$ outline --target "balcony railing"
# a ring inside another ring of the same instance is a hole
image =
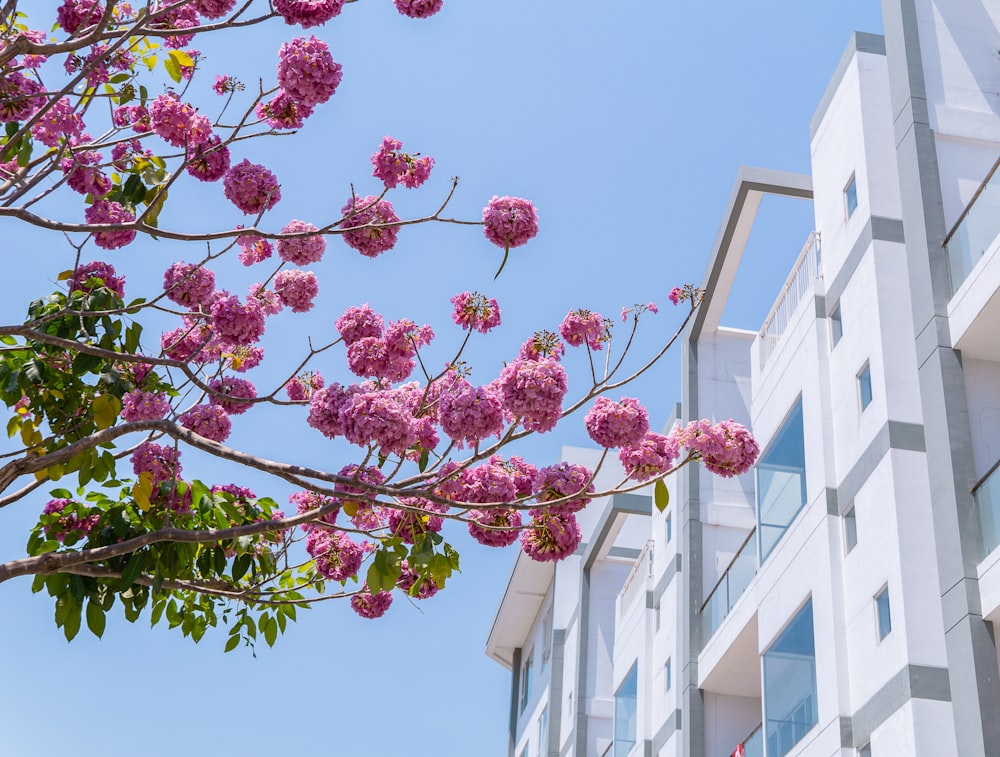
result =
[[[757,552],[756,527],[749,533],[699,609],[702,618],[703,642],[711,638],[747,588],[757,571]]]
[[[740,744],[733,755],[739,755],[739,757],[764,757],[763,731],[762,727],[764,723],[760,723],[754,729]]]
[[[647,541],[635,562],[617,598],[617,617],[621,619],[626,614],[637,597],[643,594],[648,582],[648,578],[652,575],[652,563],[653,541]]]
[[[952,281],[952,295],[958,289],[968,276],[973,268],[989,248],[1000,232],[1000,158],[998,158],[954,226],[945,238],[943,244],[947,249]]]
[[[971,492],[974,496],[980,529],[981,547],[981,557],[984,558],[991,552],[1000,545],[1000,476],[995,475],[1000,466],[999,459],[984,476],[972,487]]]
[[[761,341],[759,355],[761,370],[777,345],[799,303],[810,290],[816,278],[821,276],[821,252],[820,235],[818,231],[813,231],[809,236],[792,270],[771,310],[765,319],[759,334]]]

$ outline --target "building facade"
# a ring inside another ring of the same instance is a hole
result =
[[[576,555],[559,564],[537,564],[519,555],[487,643],[487,653],[511,670],[510,757],[703,757],[811,755],[1000,756],[1000,674],[995,638],[1000,609],[1000,277],[1000,3],[995,0],[883,0],[885,37],[859,33],[851,40],[811,123],[811,177],[745,167],[737,177],[702,285],[709,293],[684,337],[682,393],[675,420],[734,418],[751,428],[763,451],[754,472],[727,480],[690,465],[670,480],[670,506],[658,513],[647,496],[617,495],[581,512],[584,541]],[[761,198],[770,193],[813,202],[815,225],[764,323],[722,326],[721,319]],[[586,464],[590,452],[573,449],[568,459]]]

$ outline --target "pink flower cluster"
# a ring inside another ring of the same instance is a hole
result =
[[[439,12],[443,5],[443,0],[393,0],[395,6],[400,13],[411,18],[426,18]]]
[[[156,97],[149,105],[149,114],[152,131],[171,145],[176,147],[197,146],[207,141],[212,134],[211,123],[207,117],[199,115],[194,107],[184,102],[173,92],[167,92]]]
[[[420,498],[401,498],[399,502],[400,508],[390,508],[388,512],[388,526],[393,536],[399,537],[406,543],[413,544],[417,536],[424,533],[437,533],[442,529],[444,520],[440,514],[446,513],[449,508],[445,505],[439,504]]]
[[[571,513],[537,512],[529,525],[520,532],[520,539],[523,551],[532,559],[540,562],[561,560],[574,553],[582,538],[582,532],[575,516]]]
[[[438,592],[439,588],[431,576],[422,576],[411,568],[407,560],[402,560],[401,565],[401,575],[397,582],[397,588],[418,600],[430,598]]]
[[[144,473],[150,473],[154,486],[180,478],[182,467],[179,461],[180,453],[175,447],[162,446],[148,441],[141,444],[133,453],[130,458],[133,465],[133,472],[138,476]]]
[[[387,188],[395,188],[399,183],[408,188],[417,188],[428,178],[435,161],[431,156],[418,157],[420,153],[412,154],[402,152],[402,143],[387,135],[383,139],[380,149],[370,157],[374,167],[373,176],[382,181]]]
[[[344,0],[273,0],[272,4],[275,11],[282,16],[286,23],[290,25],[299,24],[303,29],[321,25],[340,14]]]
[[[236,0],[194,0],[193,4],[199,14],[209,19],[213,19],[220,18],[231,11],[236,4]]]
[[[491,242],[502,248],[511,248],[523,245],[538,233],[538,218],[536,209],[530,201],[520,198],[506,196],[502,197],[494,196],[483,211],[484,234]]]
[[[165,418],[171,410],[170,397],[162,393],[137,390],[133,390],[123,395],[121,417],[127,422],[131,422],[147,420],[159,420]]]
[[[88,283],[93,279],[100,280],[101,284],[114,293],[120,298],[124,298],[124,291],[125,277],[116,275],[116,269],[110,264],[98,261],[94,261],[77,267],[69,284],[69,292],[81,291],[89,293],[101,285]]]
[[[284,92],[294,101],[308,108],[312,108],[329,100],[335,92],[342,78],[342,67],[334,61],[325,42],[314,37],[315,36],[295,38],[282,44],[279,50],[279,59],[277,69],[277,82]]]
[[[331,505],[338,505],[322,516],[315,522],[316,523],[324,523],[331,526],[335,525],[336,519],[340,509],[338,504],[339,500],[309,491],[300,491],[289,495],[289,503],[296,505],[296,513],[302,514]],[[306,523],[301,526],[303,531],[308,532],[315,528],[315,524],[311,523]]]
[[[43,516],[60,516],[55,522],[44,525],[43,529],[47,538],[63,542],[72,532],[79,532],[81,538],[87,535],[100,521],[100,514],[82,515],[87,510],[84,506],[74,500],[68,499],[53,499],[46,504],[43,510]]]
[[[319,372],[306,372],[289,380],[286,385],[285,389],[290,400],[298,402],[308,400],[314,391],[320,389],[325,385],[325,381]]]
[[[501,324],[499,308],[496,299],[489,299],[477,292],[466,292],[454,295],[450,301],[455,305],[452,317],[454,322],[464,329],[469,330],[474,329],[484,334]]]
[[[241,263],[245,266],[250,266],[270,258],[273,252],[273,247],[269,241],[256,235],[248,234],[237,237],[237,243],[240,248],[239,258]]]
[[[256,214],[273,208],[282,197],[277,179],[273,173],[263,166],[251,163],[245,159],[227,171],[223,178],[224,194],[232,202],[245,214]]]
[[[27,120],[40,108],[44,101],[41,95],[45,90],[38,82],[25,76],[18,71],[0,76],[0,123],[7,123]]]
[[[210,305],[215,289],[215,275],[211,270],[197,264],[178,262],[169,267],[164,275],[163,288],[168,299],[186,308],[194,309]]]
[[[187,172],[196,179],[206,182],[215,182],[222,178],[230,168],[231,160],[230,152],[227,146],[223,144],[218,136],[213,134],[207,139],[190,150]]]
[[[348,308],[340,318],[336,321],[335,326],[345,343],[349,345],[365,337],[371,337],[378,338],[382,336],[384,325],[383,318],[366,304],[359,306],[353,306]]]
[[[542,330],[537,332],[522,345],[518,354],[518,358],[528,360],[536,360],[550,358],[560,360],[565,352],[565,345],[556,334],[547,330]]]
[[[660,477],[670,471],[679,453],[679,441],[676,435],[665,436],[654,432],[647,432],[638,444],[622,447],[619,451],[619,459],[627,476],[631,479],[640,482]]]
[[[88,224],[131,224],[135,222],[135,215],[119,203],[101,198],[85,209],[85,219]],[[136,235],[136,230],[129,228],[100,231],[94,232],[94,243],[103,249],[112,250],[128,245],[133,241]]]
[[[487,437],[494,436],[499,438],[503,431],[503,408],[495,390],[490,387],[473,387],[465,378],[459,378],[444,390],[439,399],[439,419],[442,430],[461,448],[466,444],[474,446]]]
[[[383,616],[392,604],[393,598],[391,592],[380,591],[373,595],[368,588],[366,582],[359,593],[352,596],[350,603],[353,610],[360,616],[367,619],[374,619]]]
[[[538,470],[533,481],[533,492],[540,509],[530,511],[533,515],[539,512],[563,514],[572,514],[581,510],[592,501],[590,495],[594,493],[594,487],[592,483],[593,473],[584,466],[565,462]]]
[[[586,343],[591,350],[601,350],[604,342],[610,340],[610,321],[604,318],[601,314],[584,309],[570,311],[559,326],[559,331],[566,343],[572,346],[579,346]]]
[[[363,485],[367,484],[377,486],[384,483],[385,477],[378,468],[370,466],[360,466],[352,464],[343,468],[338,472],[339,476],[348,477],[356,481],[358,486],[340,483],[336,487],[335,492],[345,513],[349,515],[355,527],[361,530],[374,530],[382,527],[385,514],[382,507],[373,505],[370,501],[376,494]]]
[[[511,421],[520,421],[527,430],[545,432],[552,429],[561,416],[563,399],[568,389],[567,374],[558,361],[551,357],[537,360],[518,359],[508,364],[501,373],[497,385],[506,416]]]
[[[304,104],[296,101],[286,92],[281,90],[268,102],[260,102],[256,107],[255,112],[259,119],[265,120],[274,130],[299,129],[304,126],[304,119],[309,117],[314,109]]]
[[[356,339],[349,344],[347,357],[349,369],[358,376],[382,379],[393,383],[405,380],[415,367],[414,357],[418,348],[429,343],[433,337],[433,331],[426,325],[419,327],[407,318],[391,323],[382,337],[367,336]]]
[[[179,423],[184,427],[205,438],[220,443],[225,441],[231,432],[232,424],[226,411],[221,406],[209,404],[210,405],[197,405],[193,407],[178,418]]]
[[[326,240],[322,235],[314,235],[279,239],[277,243],[278,254],[281,259],[298,266],[307,265],[321,260],[326,247]],[[297,220],[293,220],[281,229],[281,234],[302,234],[319,230],[313,224]]]
[[[374,196],[353,197],[341,209],[345,216],[344,220],[340,222],[339,227],[344,230],[343,237],[345,243],[365,256],[374,258],[392,248],[396,244],[399,228],[395,226],[385,224],[394,224],[400,221],[391,204]]]
[[[101,4],[98,0],[64,0],[57,11],[57,24],[70,35],[74,35],[77,31],[100,21],[103,11]]]
[[[743,425],[731,420],[722,421],[713,425],[709,420],[692,421],[685,427],[676,429],[677,441],[690,451],[698,454],[706,469],[723,477],[732,477],[746,472],[752,468],[759,454],[759,447],[753,436]]]
[[[64,137],[68,142],[73,143],[79,140],[84,131],[84,123],[79,114],[75,112],[68,98],[64,97],[57,101],[46,113],[41,116],[32,128],[32,137],[48,147],[55,147]]]
[[[274,282],[275,289],[283,305],[288,307],[295,313],[307,312],[312,309],[314,300],[319,290],[317,278],[314,273],[310,271],[290,270],[277,272]]]
[[[230,415],[239,415],[248,411],[254,404],[250,401],[257,397],[256,387],[249,380],[228,376],[209,381],[209,388],[218,393],[210,396],[210,404],[217,406]]]
[[[357,575],[364,556],[363,548],[341,531],[318,527],[314,527],[309,530],[306,541],[306,550],[314,560],[317,572],[325,578],[337,581],[344,581]]]
[[[237,295],[217,296],[210,310],[213,325],[216,335],[227,343],[235,345],[246,345],[258,341],[265,331],[265,315],[259,304],[252,298],[248,298],[246,305],[242,303]]]
[[[604,397],[598,397],[585,418],[585,425],[591,439],[600,446],[606,448],[614,448],[638,445],[649,430],[648,413],[636,398],[623,398],[619,403]]]

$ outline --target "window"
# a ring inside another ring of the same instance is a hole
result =
[[[855,508],[852,502],[843,516],[843,530],[844,536],[845,554],[850,552],[857,544],[857,524],[855,514]]]
[[[539,718],[539,728],[538,739],[539,749],[538,751],[539,757],[545,757],[548,751],[548,707],[546,706],[542,711]]]
[[[637,666],[635,662],[622,682],[615,694],[614,731],[614,744],[613,757],[625,757],[636,743],[637,735]]]
[[[654,605],[655,631],[659,631],[661,624],[661,606],[659,600]]]
[[[549,608],[543,620],[543,627],[542,631],[543,637],[543,642],[542,667],[544,668],[547,664],[551,655],[553,620],[554,603],[549,605]]]
[[[531,696],[532,678],[532,652],[529,652],[525,657],[522,665],[520,687],[520,709],[522,713],[525,709]]]
[[[760,457],[756,470],[757,481],[758,527],[761,562],[767,558],[804,505],[806,500],[805,459],[802,402],[800,397],[765,451]]]
[[[766,754],[770,757],[784,757],[818,721],[815,645],[811,599],[796,615],[763,655],[763,686],[765,721]]]
[[[672,659],[668,658],[666,662],[664,667],[665,681],[665,692],[670,692],[672,685]]]
[[[665,521],[665,535],[666,543],[669,543],[672,539],[672,513],[667,513]]]
[[[887,585],[875,596],[875,605],[878,637],[879,641],[884,640],[891,631],[891,618],[889,597]]]
[[[853,173],[848,183],[844,190],[846,214],[848,219],[852,216],[856,209],[858,204],[856,177]]]
[[[868,407],[872,400],[872,386],[870,365],[867,361],[864,366],[857,376],[860,405],[862,412]]]
[[[840,302],[838,302],[831,312],[829,317],[830,321],[832,346],[836,346],[842,337],[843,333]]]

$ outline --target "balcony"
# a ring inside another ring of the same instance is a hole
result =
[[[763,723],[761,723],[742,741],[734,754],[740,755],[740,757],[764,757],[763,728],[762,730]],[[742,748],[742,753],[739,749]]]
[[[616,617],[620,622],[628,613],[637,599],[645,594],[652,572],[653,541],[649,540],[644,546],[634,564],[616,600]]]
[[[702,621],[702,638],[705,643],[711,638],[746,590],[757,571],[757,554],[756,527],[749,533],[718,580],[699,610]]]
[[[955,225],[946,237],[944,243],[947,250],[952,280],[952,294],[955,294],[980,260],[993,245],[1000,231],[1000,170],[1000,159],[995,163]]]
[[[810,234],[778,296],[759,333],[759,368],[763,369],[769,358],[774,351],[800,303],[812,289],[816,278],[822,278],[820,233],[815,231]]]
[[[1000,464],[999,459],[987,473],[984,477],[979,480],[971,490],[975,500],[977,516],[980,528],[981,548],[981,558],[985,559],[1000,543],[1000,475],[996,474]]]

